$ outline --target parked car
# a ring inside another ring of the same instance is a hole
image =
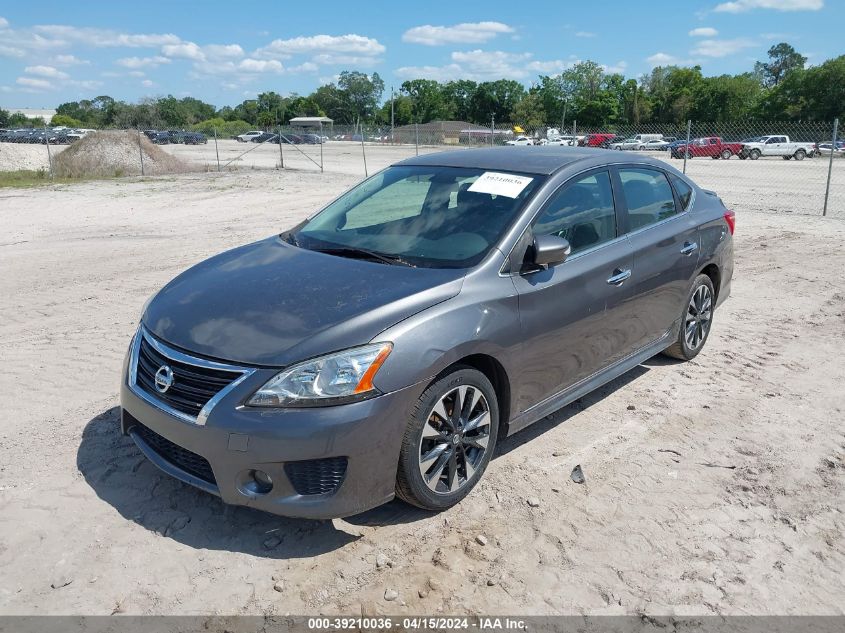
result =
[[[579,141],[579,146],[592,147],[597,147],[606,148],[610,147],[617,135],[610,133],[594,133],[586,136]]]
[[[651,140],[647,140],[641,143],[636,149],[643,151],[658,150],[663,150],[667,149],[671,142],[664,139],[653,139]]]
[[[204,134],[200,132],[186,132],[183,136],[183,140],[184,144],[189,145],[207,144],[208,140]]]
[[[171,142],[171,136],[169,132],[161,131],[160,132],[156,132],[150,137],[150,141],[157,145],[170,144]]]
[[[808,156],[813,157],[815,153],[815,144],[807,142],[792,142],[788,136],[782,135],[770,135],[760,137],[756,140],[743,143],[739,155],[742,159],[756,160],[763,156],[779,156],[786,160],[794,158],[799,161]]]
[[[507,141],[506,140],[504,144],[508,146],[530,146],[534,144],[533,140],[526,136],[520,135],[513,139]]]
[[[303,143],[308,144],[320,144],[323,142],[323,138],[318,134],[314,134],[308,133],[301,136]]]
[[[254,138],[264,133],[265,132],[258,130],[250,131],[240,135],[238,135],[234,138],[239,142],[249,142]]]
[[[614,139],[610,147],[615,150],[628,150],[639,149],[642,142],[638,139],[633,137],[622,140]]]
[[[829,156],[834,143],[828,142],[826,143],[818,143],[815,147],[815,155],[825,155]],[[834,156],[837,157],[845,155],[845,139],[837,141],[833,150]]]
[[[291,230],[218,255],[180,274],[147,302],[127,354],[121,386],[121,429],[160,470],[231,503],[291,516],[326,518],[357,514],[398,496],[413,505],[438,511],[458,503],[480,481],[500,439],[530,425],[661,352],[685,361],[696,357],[707,342],[715,310],[731,293],[734,217],[715,193],[704,190],[662,160],[607,151],[548,147],[463,150],[412,157],[379,172]]]
[[[683,158],[686,153],[687,158],[700,157],[710,157],[714,159],[729,159],[733,156],[739,154],[742,148],[742,143],[726,143],[719,137],[704,137],[694,139],[690,141],[689,146],[684,142],[673,146],[671,150],[671,156],[674,158]]]
[[[285,144],[302,144],[304,141],[303,137],[296,134],[283,133],[282,135],[281,142]],[[358,139],[360,143],[361,138],[359,135]]]
[[[249,141],[255,143],[274,142],[278,143],[278,134],[270,132],[262,132],[262,133],[249,139]]]

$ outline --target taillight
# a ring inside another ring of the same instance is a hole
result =
[[[726,210],[724,214],[724,218],[728,226],[731,235],[733,235],[735,230],[735,222],[736,224],[735,212],[732,210]]]

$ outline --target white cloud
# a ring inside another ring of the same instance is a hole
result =
[[[151,87],[155,85],[153,81],[148,79],[147,79],[141,82],[142,87],[143,86],[146,87]]]
[[[284,69],[283,65],[278,60],[260,60],[248,58],[241,61],[238,65],[239,69],[245,72],[263,73],[268,72],[281,73]]]
[[[9,24],[8,20],[1,16],[0,17],[0,29],[4,29],[8,27],[10,25]]]
[[[163,64],[167,64],[171,62],[169,58],[161,56],[143,57],[134,56],[134,57],[121,58],[115,61],[115,64],[126,68],[133,69],[148,67],[153,68]]]
[[[611,65],[602,65],[603,72],[610,74],[624,74],[627,68],[627,62],[623,61],[620,61],[615,64]]]
[[[53,83],[43,79],[32,78],[28,77],[20,77],[15,80],[17,84],[25,87],[40,90],[49,90],[55,87]]]
[[[650,56],[646,60],[652,67],[663,66],[687,66],[693,64],[693,60],[680,58],[663,52],[659,52]]]
[[[586,38],[591,38],[596,36],[596,34],[592,32],[586,31],[579,31],[575,33],[576,38],[577,37]]]
[[[310,62],[319,66],[336,66],[340,65],[345,66],[369,67],[382,61],[378,57],[349,55],[342,54],[326,53],[313,56]]]
[[[256,51],[257,56],[283,58],[296,54],[315,54],[340,53],[371,57],[383,54],[386,48],[375,39],[355,34],[348,34],[340,36],[334,36],[321,34],[307,37],[298,37],[285,40],[277,39]]]
[[[499,51],[471,50],[473,51],[456,51],[451,54],[451,63],[441,66],[408,66],[397,69],[396,74],[404,78],[416,78],[423,77],[440,81],[464,78],[480,81],[494,80],[503,78],[521,80],[535,74],[551,74],[558,73],[572,65],[573,61],[553,60],[534,60],[532,53],[514,53]]]
[[[767,9],[785,12],[790,11],[816,11],[822,9],[824,5],[824,0],[735,0],[722,3],[713,8],[716,12],[739,13],[747,12],[756,9]]]
[[[20,48],[12,47],[0,44],[0,56],[9,57],[21,58],[25,56],[26,52]]]
[[[208,57],[220,59],[227,58],[239,58],[245,55],[243,48],[239,44],[217,45],[204,45],[203,50]]]
[[[34,66],[29,66],[25,67],[24,72],[31,75],[55,79],[66,79],[70,76],[67,73],[60,71],[53,67],[42,65],[38,65]]]
[[[451,26],[440,26],[426,25],[414,27],[406,31],[401,38],[406,42],[434,46],[446,44],[470,44],[486,42],[501,34],[514,33],[514,28],[501,22],[489,21],[472,23],[462,23]]]
[[[690,30],[688,34],[692,37],[714,37],[718,35],[718,31],[714,28],[710,27],[701,27]]]
[[[36,25],[33,30],[61,40],[77,42],[96,47],[156,47],[171,44],[177,44],[181,42],[180,38],[173,34],[134,34],[122,33],[111,30],[86,27],[79,27],[64,25]]]
[[[86,65],[91,63],[87,60],[80,59],[75,56],[71,54],[61,54],[55,56],[54,63],[61,65],[69,66],[74,65]]]
[[[168,57],[188,59],[196,61],[205,61],[206,57],[200,46],[193,42],[184,42],[177,44],[167,44],[162,47],[162,54]]]
[[[302,73],[317,72],[319,68],[318,64],[311,62],[304,62],[304,63],[294,66],[286,68],[288,73]]]
[[[700,41],[691,51],[691,54],[707,57],[717,58],[726,57],[735,54],[744,49],[754,46],[754,42],[744,38],[735,38],[737,39],[723,40],[708,39]]]
[[[143,71],[139,71],[135,70],[137,71],[130,71],[127,73],[129,76],[136,77],[144,77],[145,73]],[[121,76],[120,73],[114,73],[110,75],[108,76]]]

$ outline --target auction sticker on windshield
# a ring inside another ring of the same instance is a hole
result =
[[[485,193],[495,195],[502,195],[511,198],[516,198],[523,190],[526,186],[532,182],[533,178],[498,172],[485,172],[469,187],[468,191],[478,193]]]

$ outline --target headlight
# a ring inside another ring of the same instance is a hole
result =
[[[280,372],[254,393],[247,403],[248,406],[267,407],[306,406],[326,406],[363,400],[379,393],[373,384],[373,378],[392,350],[392,343],[377,343],[332,354],[300,363]]]

